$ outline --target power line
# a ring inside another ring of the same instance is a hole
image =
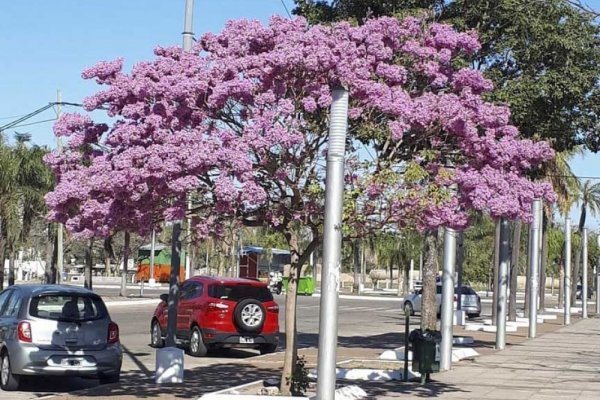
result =
[[[280,0],[289,18],[292,19],[292,16],[287,7],[284,1],[285,0]]]
[[[48,119],[34,122],[22,124],[12,126],[11,128],[15,128],[27,126],[39,124],[43,123],[57,120],[57,118],[51,118],[53,119]]]

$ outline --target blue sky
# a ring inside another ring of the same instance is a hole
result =
[[[185,0],[0,0],[0,13],[2,20],[0,27],[0,126],[56,100],[57,89],[61,90],[64,101],[79,103],[85,97],[97,91],[97,86],[92,82],[82,80],[80,76],[82,70],[98,61],[124,57],[127,69],[136,62],[152,58],[152,50],[157,45],[181,44]],[[207,31],[218,32],[228,19],[247,18],[265,21],[273,14],[287,15],[281,0],[195,0],[194,19],[194,33],[198,36]],[[33,125],[17,127],[15,131],[31,133],[33,143],[55,147],[51,121]],[[578,176],[600,176],[600,154],[588,154],[573,161],[572,168]],[[23,123],[36,122],[54,118],[55,114],[51,109]],[[600,0],[583,1],[596,10],[600,10]],[[289,11],[293,10],[293,0],[282,0]],[[599,224],[596,217],[589,226],[597,229]],[[578,210],[573,210],[573,219],[577,220]]]

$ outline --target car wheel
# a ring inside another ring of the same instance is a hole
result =
[[[12,373],[11,368],[9,354],[5,350],[0,358],[0,388],[5,391],[15,391],[19,389],[20,380],[20,376]]]
[[[404,303],[404,307],[405,313],[406,313],[411,316],[415,315],[414,314],[414,308],[412,304],[413,303],[407,302]]]
[[[260,301],[253,299],[245,299],[238,303],[234,311],[234,319],[237,325],[242,331],[249,332],[259,332],[264,325],[266,314],[264,307]]]
[[[151,325],[151,346],[155,348],[160,348],[164,346],[164,339],[162,338],[162,334],[160,326],[158,321],[154,320]]]
[[[259,349],[260,350],[260,354],[262,355],[274,353],[277,349],[278,345],[273,343],[274,344],[262,344]]]
[[[189,344],[188,351],[189,349],[189,354],[195,357],[202,357],[206,355],[208,350],[205,344],[203,343],[202,334],[198,326],[194,326],[191,331]]]
[[[120,372],[114,374],[100,375],[99,377],[99,381],[100,385],[118,383],[120,380]]]

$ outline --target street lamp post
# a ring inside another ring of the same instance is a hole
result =
[[[454,272],[456,257],[456,245],[457,231],[446,226],[444,236],[443,270],[442,279],[441,319],[440,325],[441,327],[440,366],[441,371],[450,370],[452,358],[453,324],[452,318],[453,310],[454,288]]]
[[[537,318],[538,281],[538,271],[540,251],[539,244],[540,241],[539,234],[540,236],[542,204],[540,199],[534,199],[532,206],[533,220],[530,226],[529,249],[529,302],[529,324],[528,337],[532,338],[536,338]]]
[[[347,126],[348,100],[348,91],[344,88],[335,88],[332,92],[333,101],[331,105],[327,160],[323,252],[323,260],[319,322],[319,343],[317,373],[317,400],[323,400],[335,399],[336,367],[337,325],[339,279],[341,263],[342,217],[345,145]]]
[[[496,315],[496,349],[501,350],[505,348],[506,339],[505,338],[507,314],[507,295],[508,277],[509,249],[509,233],[508,220],[505,218],[501,218],[500,223],[500,245],[499,264],[498,271],[499,275],[498,280],[498,300],[497,305],[498,309]]]
[[[566,218],[565,221],[564,233],[565,235],[564,258],[564,304],[564,325],[570,325],[571,289],[571,222],[570,218]]]

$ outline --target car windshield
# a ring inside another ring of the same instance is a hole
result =
[[[265,286],[257,286],[240,284],[226,285],[214,285],[209,288],[209,293],[210,297],[233,301],[237,302],[247,298],[252,298],[263,302],[272,301],[273,297],[269,289]]]
[[[30,303],[29,314],[34,317],[62,321],[84,321],[104,318],[107,314],[105,306],[100,297],[81,294],[62,294],[43,294],[32,298]]]

